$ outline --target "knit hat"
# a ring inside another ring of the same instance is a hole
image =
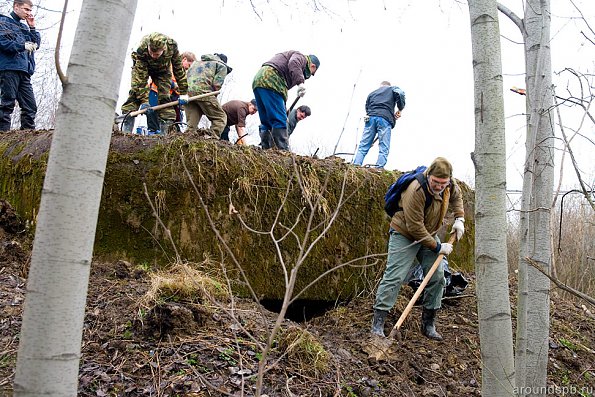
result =
[[[228,74],[232,72],[233,68],[230,67],[227,63],[228,58],[227,57],[225,54],[219,53],[214,53],[214,55],[218,57],[222,62],[226,64]]]
[[[148,45],[152,51],[160,51],[165,49],[166,45],[166,40],[167,40],[166,36],[160,33],[155,32],[150,34],[149,35]]]
[[[225,63],[227,63],[228,58],[227,57],[225,54],[217,53],[213,54],[217,56]]]
[[[315,55],[311,54],[308,56],[311,62],[315,65],[316,65],[316,70],[317,68],[317,71],[320,66],[320,62],[317,56]]]
[[[452,174],[452,166],[450,162],[446,159],[442,157],[437,157],[432,163],[428,169],[427,174],[434,176],[438,178],[451,178]]]

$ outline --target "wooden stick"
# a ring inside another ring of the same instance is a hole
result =
[[[134,117],[138,115],[142,114],[149,110],[158,110],[169,107],[179,104],[179,100],[166,103],[131,112],[127,117]],[[219,90],[207,93],[198,95],[189,98],[188,102],[203,98],[210,96],[219,94],[220,92]]]
[[[444,257],[444,254],[440,254],[437,258],[413,296],[406,307],[395,325],[391,331],[389,335],[389,339],[394,339],[394,338],[398,332],[400,327],[410,312],[416,301],[421,294],[435,272]],[[453,244],[455,240],[456,233],[452,233],[448,243]]]

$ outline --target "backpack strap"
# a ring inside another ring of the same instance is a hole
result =
[[[424,211],[428,209],[431,204],[433,199],[432,195],[428,192],[427,178],[424,173],[418,173],[415,178],[418,182],[424,191],[426,200],[425,199]]]

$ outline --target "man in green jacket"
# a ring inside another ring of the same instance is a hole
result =
[[[219,53],[202,55],[200,60],[195,61],[189,69],[187,73],[189,89],[189,93],[193,96],[205,94],[220,90],[226,77],[233,69],[227,65],[227,56]],[[211,123],[209,130],[213,136],[219,138],[226,125],[227,117],[221,105],[215,96],[211,95],[191,102],[185,107],[188,125],[188,133],[196,132],[199,123],[202,116],[205,115]]]
[[[451,232],[456,234],[457,239],[461,238],[464,232],[464,211],[461,190],[452,179],[452,165],[444,157],[437,157],[427,170],[422,185],[414,179],[402,194],[399,206],[402,210],[396,212],[391,218],[387,265],[376,294],[372,327],[372,333],[384,337],[384,324],[387,313],[394,306],[401,286],[416,258],[420,262],[425,276],[440,254],[449,255],[453,250],[452,244],[440,242],[437,233],[443,224],[444,218],[449,209],[454,215],[455,219]],[[421,332],[428,338],[441,341],[442,337],[435,329],[435,314],[441,306],[441,300],[445,284],[444,271],[440,265],[424,289]],[[426,197],[431,199],[426,209]]]
[[[148,106],[149,94],[148,77],[158,86],[158,100],[160,104],[169,102],[172,73],[178,85],[180,94],[179,101],[180,105],[186,104],[188,100],[188,85],[185,71],[176,41],[163,34],[155,32],[143,37],[139,46],[132,54],[133,63],[131,81],[131,87],[128,98],[121,108],[123,114],[137,110],[141,105]],[[158,110],[161,126],[160,130],[165,133],[175,120],[176,114],[173,107]],[[131,133],[134,122],[132,118],[127,117],[122,129]]]

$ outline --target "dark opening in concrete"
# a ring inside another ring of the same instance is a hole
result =
[[[288,308],[285,318],[289,319],[296,322],[304,322],[323,315],[328,311],[336,307],[340,302],[335,301],[313,300],[297,300],[291,304]],[[280,312],[282,304],[282,300],[266,299],[259,301],[267,310],[278,313]]]

